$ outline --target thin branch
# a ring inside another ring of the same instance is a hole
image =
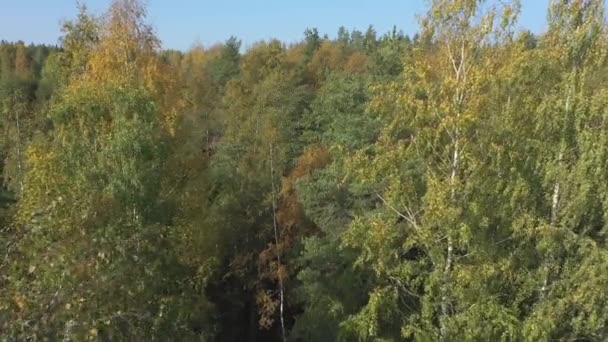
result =
[[[451,46],[449,42],[447,44],[446,42],[448,53],[448,57],[451,62],[453,69],[456,75],[460,74],[459,73],[459,71],[457,67],[456,68],[456,63],[453,57],[452,51],[451,50]]]
[[[416,230],[420,229],[415,219],[415,217],[411,216],[411,212],[410,210],[406,208],[408,215],[403,214],[403,213],[398,210],[393,206],[383,197],[377,192],[375,192],[376,196],[388,207],[400,217],[404,219],[412,225]]]
[[[399,279],[394,276],[389,275],[388,278],[394,282],[405,292],[414,297],[421,298],[421,296],[420,295],[413,292],[406,287]]]

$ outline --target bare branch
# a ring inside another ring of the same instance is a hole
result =
[[[388,207],[400,217],[404,219],[413,226],[416,230],[420,230],[420,228],[410,210],[406,207],[406,208],[408,215],[403,214],[403,213],[398,210],[393,206],[382,196],[377,192],[375,192],[378,198]]]

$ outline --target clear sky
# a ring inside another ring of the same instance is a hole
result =
[[[147,0],[150,20],[166,48],[186,50],[195,42],[200,42],[206,45],[226,40],[232,34],[243,40],[245,47],[260,39],[277,38],[286,42],[293,42],[302,38],[304,30],[308,27],[317,27],[321,35],[327,34],[332,38],[341,24],[350,29],[355,28],[364,31],[371,23],[379,33],[385,33],[395,25],[410,35],[417,31],[416,14],[422,14],[425,9],[426,0],[307,0],[303,1],[283,0]],[[27,42],[56,44],[60,34],[59,25],[61,20],[73,18],[76,13],[76,0],[0,0],[0,39],[12,41],[21,40]],[[546,9],[548,0],[522,0],[522,14],[519,26],[528,28],[535,32],[542,32],[546,25]],[[108,5],[110,0],[83,0],[94,13],[101,13]]]

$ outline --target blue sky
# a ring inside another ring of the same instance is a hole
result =
[[[276,0],[147,0],[150,21],[154,26],[165,48],[187,50],[195,41],[206,45],[223,41],[233,34],[242,39],[245,47],[260,39],[277,38],[286,42],[293,42],[302,38],[304,30],[308,27],[317,27],[320,33],[334,36],[339,26],[365,30],[371,23],[380,34],[388,31],[395,25],[406,33],[413,34],[417,29],[416,14],[424,13],[426,0],[308,0],[304,1]],[[60,34],[59,27],[60,20],[73,18],[76,13],[76,0],[0,0],[0,39],[13,41],[22,40],[28,43],[56,43]],[[545,15],[548,0],[522,0],[522,14],[519,25],[541,33],[546,25]],[[108,6],[109,0],[83,0],[93,12],[100,13]]]

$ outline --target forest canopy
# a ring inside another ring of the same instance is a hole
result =
[[[77,17],[63,23],[58,46],[0,41],[0,341],[495,341],[608,340],[608,35],[604,0],[551,0],[547,9],[548,28],[540,35],[519,28],[520,5],[517,0],[429,0],[416,34],[411,37],[396,29],[380,34],[371,26],[365,31],[339,29],[335,38],[322,37],[316,28],[306,29],[300,42],[260,41],[245,49],[237,37],[212,46],[195,45],[187,51],[165,50],[146,16],[146,6],[138,0],[113,0],[105,13],[96,16],[81,5]]]

